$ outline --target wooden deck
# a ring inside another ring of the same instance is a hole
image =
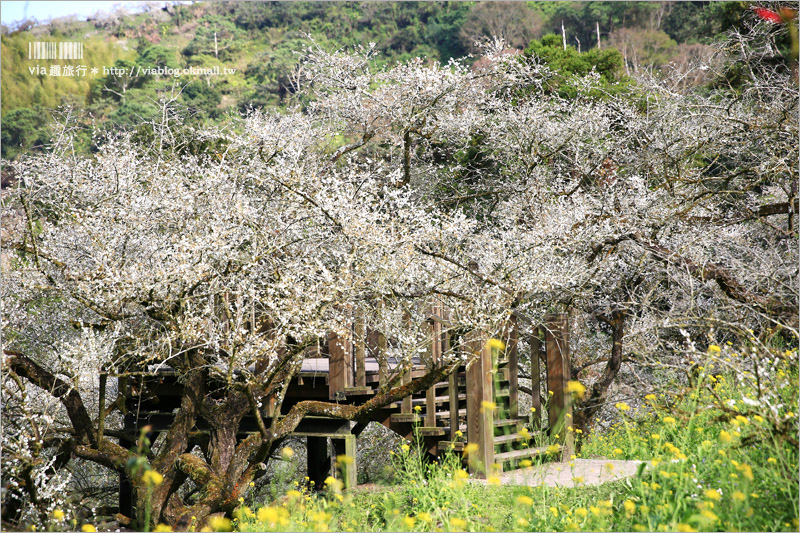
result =
[[[478,445],[479,452],[464,460],[476,475],[484,477],[492,472],[518,468],[526,460],[545,453],[542,444],[557,442],[562,446],[558,459],[565,460],[572,452],[571,395],[564,390],[569,377],[569,342],[566,315],[553,315],[527,339],[533,375],[531,404],[538,409],[535,416],[519,413],[518,368],[519,335],[515,317],[510,320],[504,340],[507,347],[502,352],[477,336],[466,342],[480,353],[467,368],[460,365],[443,381],[375,411],[372,419],[408,439],[418,435],[430,455],[464,451],[467,443]],[[378,387],[404,370],[401,362],[392,358],[371,357],[376,343],[366,350],[371,334],[356,323],[353,328],[353,338],[344,340],[330,333],[320,355],[304,359],[300,372],[293,377],[279,411],[267,401],[261,415],[267,419],[284,416],[298,401],[315,400],[360,404],[374,394]],[[343,474],[348,485],[356,483],[356,438],[366,425],[333,418],[306,417],[294,434],[307,439],[309,477],[320,484],[331,471],[337,475],[327,451],[329,438],[336,453],[351,456],[351,467]],[[172,419],[172,410],[179,405],[181,385],[167,372],[142,385],[137,393],[128,395],[128,404],[137,415],[127,416],[125,429],[134,430],[149,424],[156,432],[168,429]],[[422,359],[415,357],[411,371],[400,375],[399,384],[407,384],[425,375],[440,360],[442,352],[449,349],[450,338],[432,314],[428,355]],[[555,391],[549,401],[547,417],[541,411],[540,358],[545,361],[547,373],[546,390]],[[239,429],[242,434],[257,431],[255,419],[251,416],[243,420]],[[120,509],[128,509],[131,503],[124,504],[121,497]]]

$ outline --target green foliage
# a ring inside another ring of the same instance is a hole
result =
[[[748,2],[711,2],[707,3],[691,2],[676,2],[664,18],[662,29],[673,39],[678,42],[692,43],[697,42],[707,42],[740,24],[742,16],[747,10]]]
[[[115,126],[129,126],[151,117],[163,77],[104,74],[102,67],[174,68],[221,66],[238,68],[238,73],[204,81],[208,90],[192,89],[183,99],[200,120],[216,119],[227,110],[288,105],[293,95],[290,76],[306,33],[325,48],[338,48],[375,42],[382,55],[376,66],[419,56],[443,62],[468,54],[460,34],[466,22],[475,16],[476,2],[232,2],[173,6],[169,15],[161,12],[86,22],[69,21],[2,34],[2,115],[14,109],[39,107],[52,110],[68,102],[91,111],[100,123],[119,120]],[[619,53],[607,48],[609,35],[624,28],[637,32],[636,59],[655,66],[673,58],[677,42],[707,42],[739,22],[747,6],[741,2],[698,3],[596,2],[530,2],[525,5],[544,28],[560,34],[563,20],[570,46],[563,52],[560,35],[544,37],[528,46],[557,72],[549,88],[570,99],[579,93],[575,81],[595,67],[605,85],[591,96],[625,89],[627,81],[621,74]],[[29,41],[71,39],[84,42],[84,61],[32,61],[27,59]],[[28,72],[29,66],[38,65],[48,68],[55,63],[101,67],[98,75],[54,77]],[[713,86],[739,85],[744,74],[734,67]],[[596,23],[600,25],[603,50],[596,48]],[[193,83],[198,76],[181,76],[180,83]],[[787,38],[777,35],[778,45],[788,49]],[[12,145],[24,145],[24,140],[7,137]],[[583,54],[576,51],[579,38]]]
[[[42,109],[38,108],[19,108],[9,112],[2,117],[0,132],[2,147],[2,157],[6,159],[13,159],[18,155],[32,149],[42,149],[50,140],[49,124],[50,120],[47,114]]]
[[[734,372],[721,370],[740,367],[736,360],[748,359],[727,346],[723,349],[711,345],[708,367],[695,369],[695,382],[677,395],[647,395],[647,406],[631,417],[623,411],[623,420],[608,432],[593,439],[584,447],[583,453],[650,461],[633,481],[628,497],[636,506],[636,513],[630,517],[633,529],[652,530],[669,521],[672,530],[796,530],[798,525],[798,450],[796,438],[798,429],[798,362],[796,349],[782,353],[777,348],[759,355],[757,365],[767,362],[769,370],[757,379],[750,371]],[[760,389],[767,386],[776,395],[765,402]]]
[[[221,101],[221,97],[218,91],[208,83],[199,80],[190,83],[183,88],[182,97],[186,103],[192,116],[197,119],[210,118],[216,118],[220,116],[220,112],[219,105]]]
[[[536,483],[535,470],[530,470],[530,483],[522,486],[500,486],[471,483],[456,456],[445,456],[440,464],[426,462],[419,447],[403,445],[395,458],[395,485],[390,488],[341,493],[341,482],[328,478],[325,491],[318,494],[294,489],[267,507],[253,502],[256,512],[243,504],[237,511],[233,525],[242,531],[432,531],[682,531],[713,530],[790,531],[798,529],[798,450],[796,445],[798,396],[797,351],[773,351],[771,374],[781,406],[774,412],[751,405],[757,396],[755,381],[742,380],[742,374],[724,374],[710,369],[738,357],[730,348],[718,351],[711,346],[709,368],[697,369],[694,384],[677,395],[648,395],[646,405],[632,415],[626,404],[618,404],[624,419],[605,434],[595,437],[585,445],[583,454],[644,460],[633,479],[589,487],[575,476],[575,487],[559,488]],[[613,462],[603,467],[613,471]],[[563,468],[575,468],[573,462]]]
[[[182,52],[185,56],[190,57],[200,55],[211,55],[223,61],[231,60],[240,51],[245,40],[243,32],[231,21],[216,15],[209,15],[200,19],[194,37]]]
[[[595,48],[584,52],[578,52],[576,48],[569,46],[564,49],[561,36],[553,34],[544,36],[541,40],[533,40],[525,51],[526,56],[533,57],[547,65],[556,75],[548,81],[549,89],[557,93],[564,98],[575,98],[578,93],[578,80],[593,72],[599,74],[603,90],[612,93],[618,93],[624,91],[630,83],[623,73],[623,59],[621,53],[615,49],[599,49]]]

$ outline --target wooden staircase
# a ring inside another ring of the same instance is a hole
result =
[[[563,391],[567,381],[565,371],[568,367],[568,340],[566,336],[566,323],[563,317],[554,317],[527,342],[531,347],[534,373],[538,376],[539,365],[540,335],[544,338],[547,349],[548,389],[559,391],[551,400],[546,432],[543,428],[538,379],[534,379],[532,405],[537,408],[534,416],[520,415],[518,405],[518,335],[515,320],[511,321],[505,339],[505,350],[500,349],[497,342],[473,342],[470,347],[480,355],[468,368],[461,366],[444,381],[388,407],[392,410],[387,426],[407,438],[420,437],[430,454],[441,455],[449,451],[461,454],[473,473],[478,476],[520,468],[532,464],[535,458],[548,454],[548,444],[558,440],[560,453],[550,457],[563,460],[572,453],[572,443],[567,427],[571,426],[569,399]],[[436,360],[435,346],[440,343],[439,330],[432,324],[433,347],[432,360]]]

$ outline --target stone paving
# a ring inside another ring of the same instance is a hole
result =
[[[573,461],[574,466],[570,467],[569,463],[547,463],[525,469],[510,471],[498,475],[503,485],[526,485],[535,486],[543,483],[553,487],[574,487],[577,482],[581,484],[594,485],[626,478],[635,475],[642,461],[615,460],[596,458],[594,459],[577,459]],[[476,480],[475,482],[486,483],[486,480]]]

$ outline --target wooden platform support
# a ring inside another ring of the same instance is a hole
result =
[[[469,445],[476,445],[478,449],[467,457],[470,471],[477,477],[486,478],[490,473],[490,469],[494,463],[494,434],[493,413],[494,409],[492,351],[484,338],[478,338],[469,343],[470,347],[479,355],[467,369],[466,377],[467,389],[467,436]]]
[[[343,400],[345,397],[345,389],[353,385],[352,366],[352,344],[349,339],[332,332],[328,334],[328,347],[330,356],[329,367],[329,400]]]
[[[120,473],[119,478],[119,513],[130,518],[135,518],[134,511],[134,503],[132,487],[130,480],[126,473]],[[135,415],[129,413],[124,416],[123,427],[127,430],[134,430],[136,427],[136,419]],[[119,438],[119,445],[128,450],[135,448],[135,439]]]
[[[542,327],[538,326],[534,326],[528,342],[530,349],[531,373],[531,425],[535,433],[541,430],[542,422],[541,388],[540,375],[540,361]]]
[[[335,453],[334,477],[343,481],[345,488],[355,487],[357,484],[357,466],[356,439],[355,435],[346,435],[339,438],[332,438],[332,442]]]
[[[354,353],[355,359],[355,387],[366,387],[366,368],[365,364],[366,356],[366,321],[362,310],[357,310],[354,326],[354,338],[355,349]]]
[[[429,321],[430,338],[429,349],[430,364],[432,368],[438,367],[441,359],[441,339],[442,325],[440,321],[432,317]],[[436,387],[434,383],[426,392],[426,408],[425,427],[434,427],[437,425],[436,418]],[[434,306],[431,311],[433,315],[438,315],[438,307]]]
[[[321,490],[324,486],[324,480],[329,476],[331,461],[328,450],[328,438],[319,436],[307,436],[307,474],[314,490]]]
[[[357,486],[356,436],[351,434],[342,435],[336,434],[328,436],[307,436],[307,468],[309,480],[313,482],[314,490],[320,490],[324,488],[324,483],[328,476],[332,476],[343,481],[345,488]],[[331,442],[333,450],[333,456],[329,456],[329,438]]]
[[[509,418],[518,418],[518,397],[519,393],[518,380],[518,349],[519,339],[518,320],[516,316],[512,315],[509,319],[509,327],[506,345],[506,349],[509,373]]]
[[[545,338],[547,358],[547,378],[548,394],[553,393],[549,398],[548,413],[550,438],[559,441],[562,445],[562,461],[567,461],[574,452],[574,435],[572,429],[572,406],[571,395],[567,393],[565,389],[570,378],[569,327],[568,314],[558,314],[545,316]]]

